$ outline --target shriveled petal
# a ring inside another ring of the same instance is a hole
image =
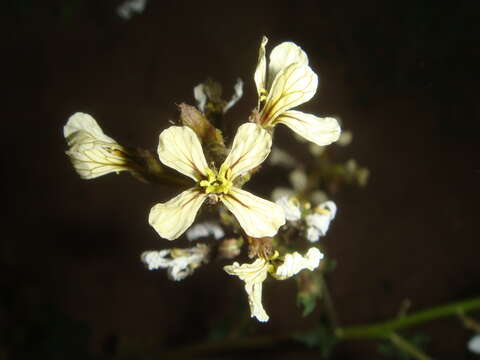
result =
[[[232,179],[233,179],[258,166],[265,160],[270,152],[272,141],[271,135],[265,130],[259,126],[253,123],[245,123],[238,128],[231,150],[221,167],[232,169]]]
[[[279,227],[285,224],[285,215],[283,210],[279,205],[256,196],[244,190],[234,187],[232,187],[229,193],[221,198],[221,200],[228,210],[233,213],[243,229],[249,236],[257,238],[274,236],[278,231]]]
[[[292,42],[283,42],[277,46],[271,51],[270,56],[269,66],[268,73],[268,81],[267,90],[273,82],[277,74],[282,70],[294,63],[301,65],[308,65],[308,58],[305,52],[298,46]]]
[[[265,51],[266,53],[265,47],[268,41],[267,37],[263,36],[259,50],[259,53],[257,65],[254,75],[254,80],[256,84],[259,99],[265,90],[266,92],[266,60]]]
[[[193,222],[200,208],[206,197],[206,194],[199,192],[197,189],[193,188],[187,190],[165,203],[157,203],[151,210],[149,216],[149,223],[157,232],[160,236],[169,240],[173,240],[181,236]]]
[[[284,259],[284,263],[278,267],[274,275],[277,279],[285,279],[293,276],[297,274],[301,271],[305,269],[312,271],[316,269],[319,265],[320,261],[324,256],[319,249],[315,248],[310,248],[305,256],[300,255],[297,251],[291,254],[286,254]]]
[[[335,118],[329,117],[324,117],[324,118],[294,110],[290,110],[285,112],[277,118],[276,123],[282,123],[301,136],[317,145],[322,146],[328,145],[338,140],[341,130],[338,122]]]
[[[184,126],[172,126],[160,133],[158,151],[159,158],[162,163],[197,181],[206,176],[207,176],[206,170],[208,167],[202,148],[201,144],[196,134],[191,128]]]
[[[240,265],[236,261],[234,264],[224,267],[224,270],[229,274],[238,276],[241,280],[245,281],[245,289],[248,296],[251,313],[251,317],[256,317],[259,321],[264,322],[268,321],[269,317],[265,311],[262,304],[262,283],[266,278],[270,264],[264,259],[259,258],[251,264],[244,264]]]
[[[85,113],[77,112],[68,119],[67,123],[64,127],[64,136],[68,141],[68,137],[69,137],[76,132],[81,131],[87,132],[89,135],[97,140],[107,142],[116,143],[116,141],[104,134],[102,130],[94,118],[90,115]]]
[[[264,107],[261,114],[261,124],[268,125],[273,123],[277,117],[281,115],[288,110],[306,102],[312,98],[316,91],[318,83],[318,76],[313,72],[309,66],[293,63],[279,72],[273,82]]]

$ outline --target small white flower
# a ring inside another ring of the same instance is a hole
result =
[[[286,220],[291,221],[296,221],[300,219],[301,217],[301,212],[300,207],[298,201],[295,201],[295,199],[287,196],[284,196],[274,202],[278,205],[281,206],[285,213],[285,216]]]
[[[263,281],[265,281],[269,272],[278,280],[283,280],[295,275],[304,269],[308,269],[312,271],[317,268],[324,255],[316,248],[310,248],[305,257],[296,252],[292,254],[286,254],[283,263],[276,269],[269,260],[259,258],[250,264],[240,264],[236,262],[231,265],[223,267],[228,274],[237,276],[245,282],[245,289],[247,293],[251,312],[251,317],[256,317],[259,321],[264,322],[268,321],[269,317],[263,307],[262,302],[262,289]],[[277,251],[271,259],[274,260],[279,256]]]
[[[341,131],[337,120],[330,117],[321,118],[316,116],[291,109],[308,101],[314,96],[318,83],[317,76],[308,65],[308,57],[300,47],[291,42],[285,42],[275,47],[271,52],[267,72],[267,64],[265,47],[268,41],[267,37],[263,37],[259,51],[259,57],[254,77],[260,104],[264,104],[259,114],[258,123],[264,127],[270,127],[280,123],[285,125],[304,138],[321,146],[330,144],[338,139]]]
[[[472,352],[476,354],[480,354],[480,334],[477,334],[470,339],[467,345],[468,349]]]
[[[66,153],[70,158],[75,169],[82,179],[92,179],[113,172],[117,173],[121,171],[129,170],[127,163],[126,150],[113,139],[104,134],[97,122],[88,114],[78,112],[71,116],[64,127],[64,136],[70,148]]]
[[[139,14],[143,12],[146,6],[147,0],[127,0],[120,4],[117,8],[117,15],[123,19],[125,20],[129,20],[135,13]]]
[[[208,198],[221,202],[235,217],[248,236],[257,238],[274,236],[277,232],[279,227],[285,223],[285,216],[281,207],[271,202],[256,196],[234,185],[235,179],[261,164],[269,154],[272,140],[267,131],[252,123],[247,123],[240,126],[234,139],[231,150],[218,172],[214,169],[209,168],[202,149],[200,141],[194,131],[188,127],[173,126],[163,131],[160,135],[158,154],[161,162],[191,178],[196,182],[195,186],[183,192],[168,202],[156,204],[150,211],[149,222],[160,235],[169,240],[175,239],[182,235],[193,222],[203,202]]]
[[[182,280],[193,273],[196,268],[201,265],[202,262],[206,262],[209,249],[205,244],[198,244],[194,247],[185,249],[166,249],[158,251],[147,251],[141,254],[142,261],[147,265],[149,270],[155,270],[161,268],[167,268],[169,278],[176,281]]]
[[[337,209],[336,204],[332,201],[328,201],[323,203],[316,207],[314,214],[307,215],[305,219],[307,227],[307,239],[312,242],[318,241],[320,236],[325,236],[329,228],[331,222],[335,217]]]
[[[243,95],[243,86],[244,84],[242,79],[238,78],[234,86],[234,92],[231,98],[223,107],[222,113],[226,113],[230,109],[240,100]],[[205,107],[207,103],[208,99],[208,93],[205,85],[202,83],[194,87],[194,97],[197,102],[197,107],[201,112],[205,112]]]
[[[305,256],[300,255],[297,251],[291,254],[286,254],[284,259],[284,263],[277,268],[274,276],[278,279],[286,279],[293,276],[297,274],[301,271],[305,269],[312,271],[316,269],[319,265],[321,260],[324,256],[319,249],[312,247],[314,248],[310,248]]]
[[[262,304],[262,286],[263,282],[267,277],[268,272],[271,265],[266,259],[259,258],[251,264],[240,264],[237,262],[223,268],[230,275],[235,275],[245,282],[245,289],[247,293],[251,312],[251,317],[256,317],[259,321],[264,322],[268,321],[269,317],[265,311]]]
[[[204,222],[202,223],[197,223],[187,230],[186,234],[187,240],[193,241],[201,238],[205,238],[212,237],[216,240],[223,238],[225,234],[222,228],[219,224],[212,222]]]

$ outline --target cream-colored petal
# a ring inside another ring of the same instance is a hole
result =
[[[228,210],[233,213],[243,229],[249,236],[257,238],[274,236],[278,231],[279,227],[285,224],[285,215],[283,210],[279,205],[256,196],[244,190],[234,187],[232,187],[229,193],[223,196],[221,200]]]
[[[94,118],[90,115],[85,113],[77,112],[68,119],[67,123],[64,127],[64,136],[68,141],[68,137],[69,137],[76,132],[81,131],[87,132],[92,137],[100,141],[115,143],[116,141],[109,137],[105,135],[100,127]]]
[[[128,161],[124,148],[111,138],[105,135],[100,127],[97,123],[90,115],[82,113],[76,113],[70,117],[64,128],[64,135],[70,148],[66,153],[69,156],[73,166],[82,179],[91,179],[114,172],[118,172],[128,170]]]
[[[266,53],[265,47],[268,41],[267,37],[263,36],[259,50],[259,54],[256,69],[254,75],[254,79],[256,84],[259,100],[264,91],[266,91],[266,60],[265,51]]]
[[[319,249],[315,248],[310,248],[305,256],[300,255],[297,251],[291,254],[286,254],[284,259],[284,263],[278,267],[274,275],[278,279],[282,280],[293,276],[297,274],[301,271],[305,269],[312,271],[316,269],[319,265],[320,261],[324,256]]]
[[[306,102],[312,98],[316,91],[318,83],[318,76],[313,72],[309,66],[301,65],[294,63],[285,68],[278,73],[273,82],[264,107],[261,113],[261,122],[264,126],[272,124],[278,116],[290,109]]]
[[[248,296],[251,313],[251,317],[256,317],[259,321],[264,322],[268,321],[269,317],[265,311],[262,304],[262,283],[266,278],[270,264],[264,259],[259,258],[251,264],[244,264],[240,265],[236,261],[234,264],[224,267],[224,270],[229,274],[238,276],[241,280],[245,281],[245,289]]]
[[[159,138],[158,153],[160,161],[164,164],[197,181],[206,176],[206,170],[208,167],[200,141],[195,133],[191,128],[184,126],[171,126],[162,132]]]
[[[149,216],[149,223],[157,232],[160,236],[169,240],[173,240],[181,236],[193,222],[200,208],[206,197],[206,194],[199,192],[198,189],[192,188],[181,193],[177,196],[165,203],[157,203],[151,210]]]
[[[270,152],[272,141],[271,135],[265,130],[259,126],[253,123],[245,123],[238,128],[231,150],[221,167],[223,167],[231,169],[233,179],[258,166],[265,160]]]
[[[338,122],[335,118],[329,117],[318,117],[314,115],[305,113],[298,111],[292,110],[283,113],[282,115],[278,117],[275,123],[282,123],[301,136],[317,145],[322,146],[328,145],[338,140],[341,133],[341,130]]]
[[[294,63],[301,65],[308,65],[308,58],[305,52],[298,46],[292,42],[284,42],[275,47],[270,53],[270,57],[268,73],[268,78],[267,89],[269,89],[275,78],[278,73],[290,65]]]

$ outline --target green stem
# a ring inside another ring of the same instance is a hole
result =
[[[390,341],[399,349],[419,360],[431,360],[431,358],[404,338],[394,332],[392,332],[389,336]]]
[[[365,338],[388,338],[393,331],[399,329],[408,327],[440,318],[454,315],[458,315],[461,311],[466,312],[477,309],[480,309],[480,298],[476,298],[467,300],[444,305],[413,313],[394,320],[368,325],[362,325],[336,329],[336,336],[340,339]]]

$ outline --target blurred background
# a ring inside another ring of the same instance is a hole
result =
[[[164,271],[148,272],[138,257],[145,250],[187,245],[184,239],[173,244],[159,238],[146,221],[151,206],[174,195],[168,188],[140,183],[127,174],[107,176],[85,182],[78,177],[64,153],[67,147],[61,131],[68,117],[76,111],[92,113],[107,134],[123,144],[156,149],[159,133],[178,117],[176,103],[193,103],[193,87],[210,76],[223,83],[227,98],[238,76],[245,81],[245,95],[230,113],[232,121],[243,122],[257,102],[253,76],[261,35],[270,37],[269,49],[283,41],[293,41],[304,49],[321,81],[318,93],[302,110],[340,118],[344,128],[354,132],[351,146],[334,150],[340,162],[353,158],[371,170],[367,188],[344,188],[333,199],[340,209],[327,237],[323,239],[328,255],[338,263],[328,280],[341,324],[350,325],[382,321],[395,316],[407,298],[412,311],[479,295],[480,247],[476,234],[480,199],[478,65],[480,59],[478,13],[475,2],[460,1],[441,4],[435,1],[377,2],[286,1],[240,2],[149,1],[144,11],[125,20],[115,10],[123,1],[18,0],[3,2],[3,57],[4,103],[2,150],[4,222],[0,245],[0,359],[155,359],[166,349],[186,348],[214,336],[216,329],[240,307],[251,336],[273,337],[310,328],[321,309],[304,319],[296,303],[294,281],[265,283],[264,304],[272,319],[265,325],[249,319],[243,284],[222,271],[223,264],[212,262],[181,283],[168,280]],[[447,318],[410,330],[428,335],[427,352],[436,359],[475,359],[465,346],[472,333],[464,329],[457,318]],[[318,358],[318,351],[298,344],[284,343],[241,352],[225,352],[207,358]],[[382,359],[375,341],[352,341],[339,344],[332,359]],[[268,194],[273,182],[260,176],[251,185],[260,194]],[[287,147],[294,142],[289,132],[281,128],[275,140]]]

